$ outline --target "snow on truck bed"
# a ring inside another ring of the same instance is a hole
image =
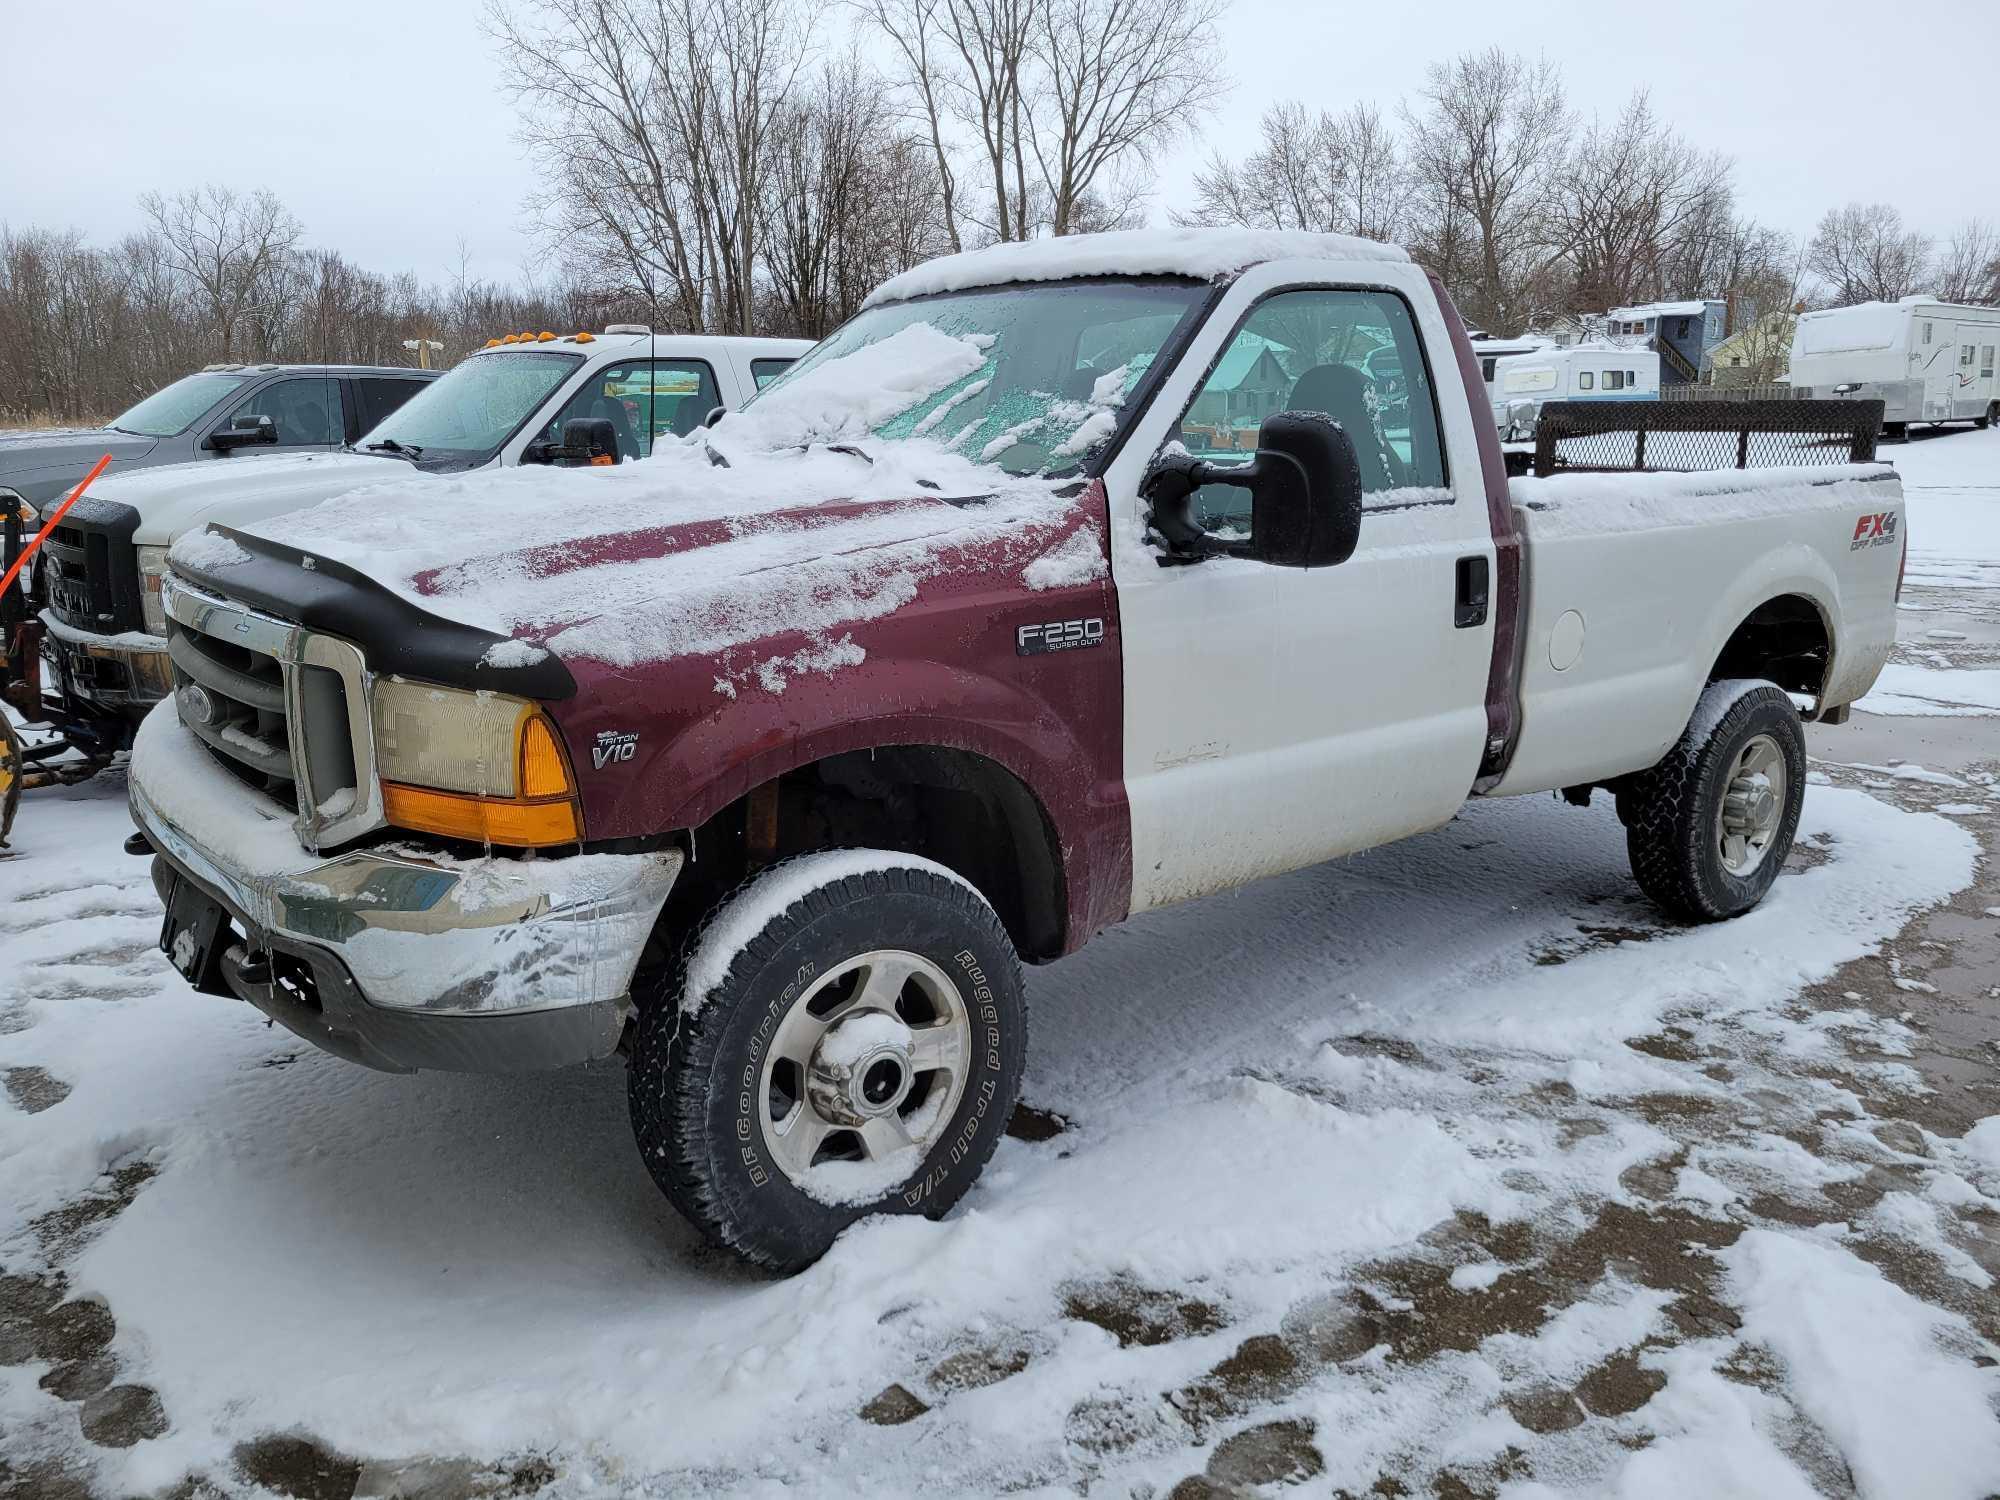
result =
[[[771,389],[751,408],[678,442],[661,442],[649,459],[600,468],[524,467],[449,477],[410,473],[252,528],[276,541],[347,564],[437,614],[532,644],[497,647],[488,660],[503,666],[544,648],[617,666],[713,652],[792,631],[813,641],[798,669],[851,664],[862,655],[836,628],[889,614],[914,598],[919,584],[966,550],[993,549],[1019,569],[1056,554],[1035,577],[1076,575],[1069,551],[1079,528],[1071,481],[1015,476],[924,437],[879,441],[872,429],[980,369],[990,336],[947,334],[917,323]],[[233,544],[197,533],[176,546],[174,560],[199,568],[227,567]],[[1079,422],[1095,420],[1103,403],[1075,403]],[[781,691],[784,673],[761,672],[765,685]]]
[[[1888,465],[1879,463],[1715,471],[1561,474],[1545,478],[1515,478],[1509,484],[1510,501],[1525,513],[1530,538],[1543,541],[1559,536],[1712,524],[1823,508],[1845,509],[1864,501],[1889,500],[1877,486],[1895,477]]]

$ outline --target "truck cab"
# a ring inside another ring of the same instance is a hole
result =
[[[428,476],[551,461],[566,422],[579,417],[610,422],[618,463],[646,457],[656,439],[692,431],[715,407],[739,404],[811,346],[802,340],[654,335],[634,325],[615,325],[601,334],[522,333],[496,338],[448,372],[217,366],[164,391],[119,420],[147,427],[183,422],[189,452],[267,455],[226,467],[191,463],[126,475],[118,448],[106,477],[68,513],[38,564],[44,716],[88,754],[104,759],[126,747],[139,719],[171,689],[161,592],[168,548],[183,532],[210,522],[250,523],[415,470]]]

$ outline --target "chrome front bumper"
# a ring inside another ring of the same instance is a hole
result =
[[[639,957],[683,863],[680,851],[525,860],[499,857],[460,859],[410,848],[380,847],[319,856],[297,846],[289,812],[229,775],[163,705],[142,725],[127,778],[132,816],[155,853],[180,878],[192,881],[223,907],[241,937],[228,978],[229,988],[329,1050],[352,1055],[264,1002],[286,1000],[270,976],[289,959],[309,971],[327,1029],[352,1032],[390,1064],[500,1071],[532,1066],[536,1031],[568,1037],[554,1053],[600,1055],[615,1046]],[[452,1031],[446,1054],[459,1057],[482,1034],[510,1034],[506,1068],[438,1060],[423,1039],[425,1025]],[[592,1011],[585,1041],[577,1037],[581,1011]],[[379,1040],[385,1031],[404,1039],[387,1048]],[[542,1065],[578,1060],[561,1054]]]
[[[44,610],[39,617],[45,631],[44,653],[59,657],[60,682],[76,695],[108,709],[121,710],[134,719],[173,691],[166,639],[132,632],[109,636],[77,629]]]

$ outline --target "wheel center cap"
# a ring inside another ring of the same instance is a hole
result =
[[[909,1028],[898,1018],[880,1010],[852,1014],[828,1029],[814,1052],[808,1072],[808,1089],[814,1106],[826,1120],[856,1126],[897,1111],[909,1094],[915,1076],[911,1063],[912,1040]]]

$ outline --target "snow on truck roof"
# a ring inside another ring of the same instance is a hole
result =
[[[1130,230],[1007,243],[927,261],[882,283],[866,300],[864,306],[983,286],[1095,276],[1179,275],[1206,281],[1272,259],[1356,260],[1405,263],[1410,258],[1401,247],[1353,236],[1299,232],[1191,228],[1168,230]]]

